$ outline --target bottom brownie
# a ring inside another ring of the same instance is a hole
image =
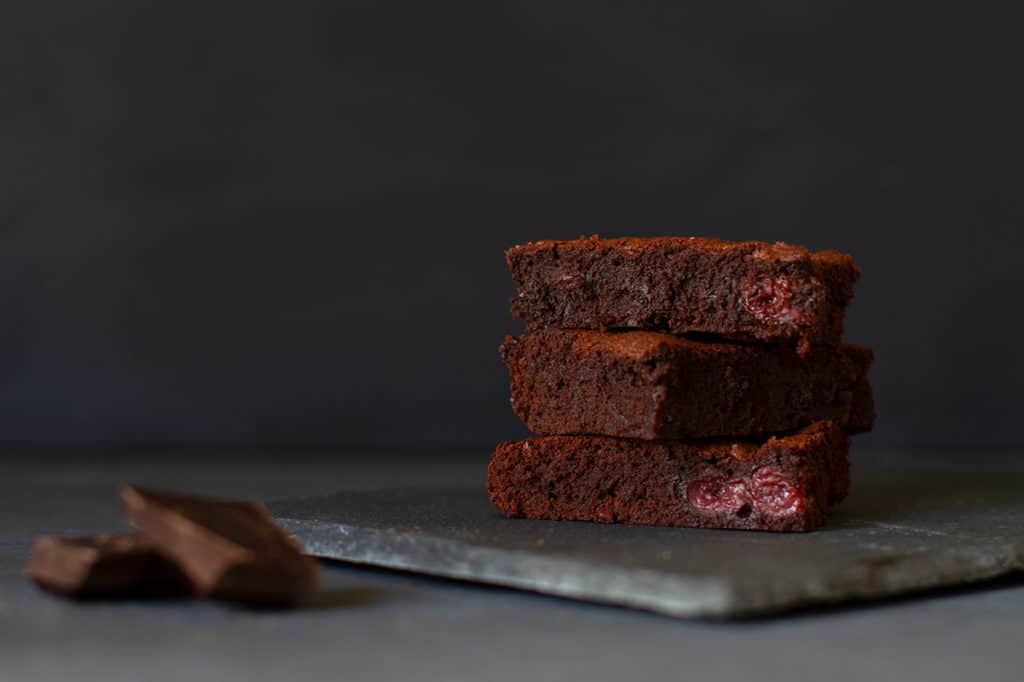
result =
[[[819,422],[791,435],[774,437],[760,443],[711,441],[651,441],[595,436],[549,436],[502,443],[496,449],[488,470],[488,492],[493,503],[507,516],[557,520],[574,520],[649,525],[781,531],[808,531],[823,525],[829,506],[844,499],[849,489],[848,436],[833,422]]]

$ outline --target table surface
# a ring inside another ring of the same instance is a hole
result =
[[[19,452],[0,456],[0,680],[217,680],[344,679],[489,680],[662,679],[667,675],[692,679],[833,679],[1020,680],[1024,666],[1024,578],[1015,577],[976,587],[891,601],[804,612],[779,618],[734,622],[688,621],[512,591],[337,564],[326,564],[324,589],[310,607],[286,612],[253,611],[197,601],[79,604],[59,600],[37,590],[22,574],[33,537],[42,534],[77,534],[124,529],[115,494],[120,483],[137,483],[177,490],[266,500],[386,487],[482,484],[488,451],[473,452],[413,451],[313,452]],[[976,453],[949,453],[974,467],[987,465],[989,457]],[[936,457],[925,453],[857,453],[855,457]]]

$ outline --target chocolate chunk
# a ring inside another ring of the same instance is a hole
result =
[[[188,594],[191,590],[189,582],[176,565],[150,544],[135,535],[97,535],[71,538],[41,537],[35,543],[27,571],[30,577],[41,587],[55,594],[80,599],[102,599],[124,597],[168,597]]]
[[[257,606],[292,606],[315,590],[319,580],[319,565],[314,559],[302,555],[298,546],[273,520],[265,508],[257,503],[223,500],[166,493],[128,486],[122,489],[121,497],[130,520],[145,538],[177,562],[200,595]]]

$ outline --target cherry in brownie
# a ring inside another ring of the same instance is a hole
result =
[[[519,289],[511,304],[515,317],[525,320],[530,331],[549,327],[602,330],[629,329],[663,331],[675,334],[704,333],[733,339],[795,344],[804,355],[812,344],[838,345],[842,334],[844,313],[860,273],[852,258],[834,251],[811,252],[801,247],[752,241],[729,242],[706,238],[682,237],[601,239],[592,237],[571,241],[540,241],[514,247],[505,252],[507,263]]]
[[[673,439],[719,437],[741,438],[793,430],[823,419],[833,420],[851,434],[872,428],[874,409],[867,373],[874,356],[869,349],[856,346],[814,346],[803,359],[784,346],[699,342],[662,333],[638,332],[613,333],[576,330],[545,330],[506,340],[501,350],[512,379],[512,407],[533,432],[541,435],[590,434],[647,439]]]
[[[849,489],[848,436],[832,422],[819,422],[797,433],[756,443],[732,441],[649,441],[593,436],[548,436],[500,444],[489,466],[487,487],[493,504],[508,517],[668,526],[781,531],[809,531],[824,524],[829,506],[844,499]]]

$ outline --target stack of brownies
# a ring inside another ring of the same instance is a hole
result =
[[[527,334],[508,338],[500,349],[512,379],[512,407],[537,437],[498,445],[489,467],[488,488],[492,502],[508,517],[803,532],[823,525],[829,507],[845,498],[849,490],[848,435],[872,429],[875,408],[867,375],[874,356],[869,348],[841,344],[844,312],[860,273],[851,257],[832,251],[815,253],[790,245],[694,238],[600,239],[594,237],[571,241],[542,241],[514,247],[505,255],[519,292],[513,300],[513,314],[526,322]]]

